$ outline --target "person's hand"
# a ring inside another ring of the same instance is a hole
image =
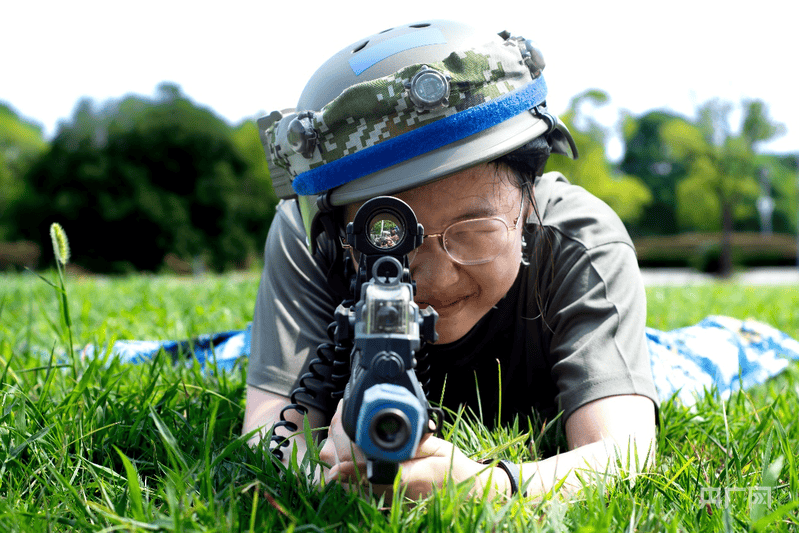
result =
[[[426,433],[422,438],[415,457],[402,463],[400,467],[401,478],[400,483],[405,489],[405,496],[413,500],[417,500],[430,494],[435,487],[441,488],[446,481],[458,483],[471,479],[475,480],[474,493],[481,496],[485,486],[491,477],[492,487],[488,496],[492,496],[497,492],[506,492],[509,484],[506,474],[500,469],[494,469],[470,459],[459,449],[448,442]],[[331,467],[325,474],[325,481],[338,481],[349,489],[357,488],[358,481],[364,485],[368,483],[366,475],[366,460],[361,450],[345,433],[341,424],[342,407],[340,402],[337,410],[331,421],[327,439],[320,453],[320,459]],[[392,485],[371,485],[375,493],[390,496]]]

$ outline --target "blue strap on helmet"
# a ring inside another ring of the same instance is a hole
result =
[[[293,188],[298,195],[315,195],[375,172],[382,170],[474,135],[490,128],[531,109],[545,101],[548,89],[542,75],[527,85],[500,97],[449,116],[427,125],[300,174],[292,182]]]

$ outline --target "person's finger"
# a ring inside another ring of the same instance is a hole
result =
[[[334,465],[329,469],[325,472],[324,478],[326,483],[329,483],[334,481],[338,481],[340,476],[340,463]]]
[[[344,461],[329,470],[325,477],[326,483],[333,482],[340,484],[345,491],[350,492],[356,491],[359,492],[370,487],[367,479],[365,469],[362,465],[358,465],[351,461]]]
[[[339,424],[342,416],[342,410],[343,400],[339,400],[336,410],[331,420],[331,425],[335,422]]]
[[[421,458],[435,456],[450,456],[454,451],[453,447],[450,443],[430,434],[426,434],[422,438],[414,458]]]
[[[327,438],[324,442],[319,454],[320,461],[332,467],[340,462],[335,444],[333,439]]]

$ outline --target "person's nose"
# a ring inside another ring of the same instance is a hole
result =
[[[460,265],[453,260],[442,246],[442,237],[427,237],[419,249],[410,267],[412,277],[420,288],[427,289],[421,292],[439,291],[456,284],[460,276]]]

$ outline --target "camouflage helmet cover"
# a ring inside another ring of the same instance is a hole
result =
[[[485,35],[466,25],[445,21],[433,21],[394,28],[364,39],[334,55],[310,78],[299,100],[297,110],[274,112],[258,121],[274,188],[281,199],[298,196],[310,244],[315,240],[315,220],[321,206],[338,206],[419,186],[482,162],[493,160],[544,134],[555,133],[563,140],[553,150],[576,156],[569,132],[545,111],[546,86],[541,71],[545,65],[539,51],[530,41],[504,33],[486,41]]]

